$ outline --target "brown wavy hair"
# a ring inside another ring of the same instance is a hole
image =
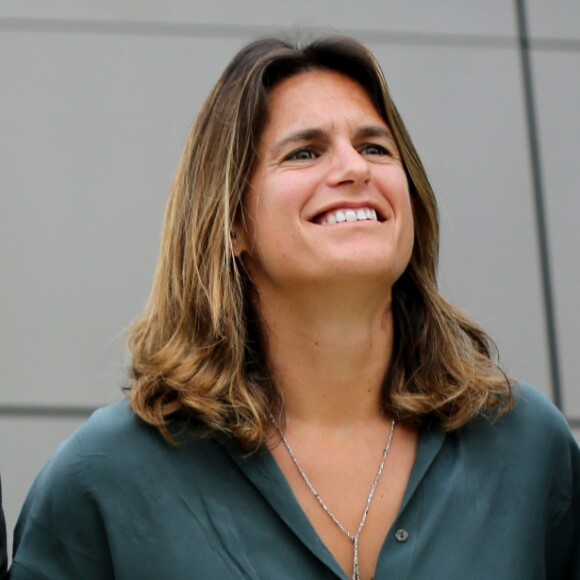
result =
[[[255,165],[259,141],[268,118],[268,94],[280,81],[308,70],[333,70],[351,77],[367,91],[376,108],[391,129],[399,149],[409,183],[415,222],[415,237],[411,261],[393,289],[394,346],[382,398],[384,412],[418,428],[428,420],[435,420],[446,430],[455,430],[480,413],[502,414],[514,406],[511,381],[496,363],[496,349],[486,333],[451,305],[439,294],[436,276],[439,246],[439,226],[436,200],[422,164],[389,93],[381,67],[371,52],[359,40],[335,35],[300,46],[275,38],[254,41],[240,51],[226,68],[200,112],[185,145],[165,213],[160,255],[149,303],[130,331],[129,341],[133,356],[130,401],[135,413],[171,440],[176,418],[202,433],[223,432],[251,451],[265,443],[270,412],[280,411],[281,398],[266,363],[259,318],[251,298],[252,285],[231,244],[235,222],[243,218],[243,198]]]

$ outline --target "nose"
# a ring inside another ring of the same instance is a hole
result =
[[[362,156],[360,152],[349,143],[345,143],[336,147],[331,157],[331,167],[328,176],[329,185],[335,186],[345,184],[361,185],[367,183],[370,179],[370,169],[368,161]]]

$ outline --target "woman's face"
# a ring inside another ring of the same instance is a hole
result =
[[[339,280],[371,280],[393,285],[409,263],[413,244],[413,217],[408,185],[398,150],[389,128],[362,87],[349,77],[333,71],[317,70],[302,73],[284,80],[272,90],[269,101],[269,118],[259,144],[258,159],[245,199],[245,223],[236,227],[236,246],[257,289],[269,287],[283,290],[296,285],[328,283]]]

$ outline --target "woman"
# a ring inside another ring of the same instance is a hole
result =
[[[366,48],[351,38],[323,38],[301,49],[276,39],[258,41],[244,48],[227,68],[202,109],[184,152],[166,212],[160,260],[148,309],[132,329],[133,379],[129,400],[100,411],[63,446],[37,479],[18,523],[12,578],[242,578],[483,579],[580,578],[580,453],[561,415],[535,391],[510,381],[492,360],[489,337],[442,298],[437,289],[438,222],[435,199],[420,161],[390,97],[378,63]]]

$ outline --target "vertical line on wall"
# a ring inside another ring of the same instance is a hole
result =
[[[532,183],[539,248],[545,324],[547,337],[553,401],[562,410],[563,402],[559,356],[556,328],[555,313],[548,243],[548,238],[544,198],[544,190],[540,156],[535,101],[534,97],[530,50],[525,5],[525,0],[515,0],[516,8],[520,58],[522,73],[530,159],[532,172]]]

